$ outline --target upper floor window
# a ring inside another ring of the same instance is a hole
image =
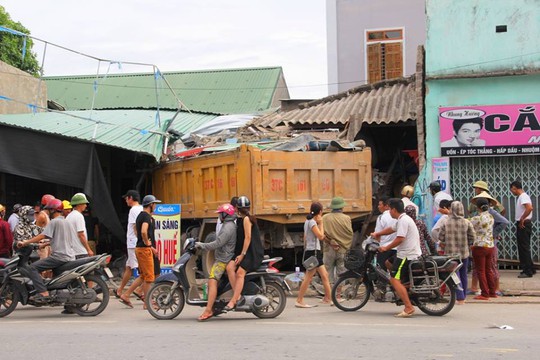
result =
[[[395,78],[403,76],[403,29],[390,29],[386,30],[366,31],[366,58],[368,83],[372,83],[383,80]]]

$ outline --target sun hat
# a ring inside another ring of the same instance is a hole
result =
[[[331,202],[330,207],[332,209],[341,209],[345,207],[347,205],[342,197],[334,197]]]
[[[497,204],[497,200],[493,198],[490,194],[485,191],[484,191],[472,198],[471,203],[474,203],[472,204],[476,205],[476,201],[480,198],[484,198],[488,200],[491,206],[495,206]]]
[[[474,188],[478,188],[486,191],[490,191],[489,190],[487,182],[483,181],[479,180],[481,181],[476,181],[473,185]]]

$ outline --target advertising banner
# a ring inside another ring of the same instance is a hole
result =
[[[162,272],[170,272],[172,267],[175,263],[181,252],[181,240],[180,242],[181,232],[180,224],[181,216],[181,204],[158,204],[153,215],[155,222],[155,231],[156,245],[160,260]]]
[[[528,104],[454,107],[439,107],[439,114],[441,156],[463,157],[476,156],[507,156],[540,154],[540,103]]]
[[[450,190],[450,159],[447,157],[440,158],[432,158],[432,177],[433,181],[438,181],[441,185],[441,191],[451,195]],[[437,210],[433,208],[433,216],[437,215]]]

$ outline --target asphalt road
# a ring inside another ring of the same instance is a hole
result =
[[[417,312],[413,318],[400,319],[392,316],[400,310],[394,305],[369,302],[361,311],[346,313],[325,304],[311,309],[294,309],[294,298],[289,297],[287,309],[278,319],[262,320],[245,313],[229,313],[199,324],[196,319],[202,309],[186,305],[180,317],[169,321],[157,321],[142,309],[142,302],[134,300],[135,309],[128,309],[113,298],[105,312],[96,317],[85,318],[74,315],[60,315],[61,308],[46,308],[20,307],[9,316],[0,320],[0,338],[3,358],[10,359],[226,359],[444,359],[452,358],[461,359],[530,359],[539,357],[538,332],[540,304],[483,304],[473,303],[455,307],[451,313],[443,317],[431,317]],[[492,328],[492,324],[513,326],[513,330]],[[308,298],[307,303],[316,303],[318,299]]]

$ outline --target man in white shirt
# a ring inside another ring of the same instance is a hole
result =
[[[12,213],[8,219],[7,221],[9,224],[11,232],[14,233],[15,229],[19,222],[19,215],[18,213],[22,206],[22,205],[18,203],[13,206],[13,208]]]
[[[140,198],[140,194],[135,190],[130,190],[122,197],[125,199],[126,203],[130,209],[128,217],[128,222],[126,235],[127,255],[128,257],[126,262],[125,269],[120,286],[117,290],[117,297],[121,296],[126,285],[133,273],[133,269],[138,268],[138,264],[135,251],[137,241],[136,224],[137,216],[143,211],[143,207],[139,204]],[[139,295],[136,292],[135,295]]]
[[[530,240],[532,231],[532,210],[533,212],[532,202],[530,196],[524,192],[520,181],[513,181],[510,186],[510,190],[513,195],[518,197],[516,200],[515,212],[516,230],[518,250],[519,259],[522,270],[518,278],[531,278],[536,272],[533,266],[533,263],[531,255]]]
[[[76,241],[73,245],[73,250],[74,250],[76,259],[78,259],[94,255],[88,243],[86,225],[83,214],[82,214],[88,205],[88,201],[85,194],[81,193],[76,193],[72,198],[70,202],[74,210],[68,215],[66,219],[76,231],[79,241]]]
[[[397,253],[392,268],[390,281],[397,294],[403,302],[405,306],[403,311],[395,315],[397,317],[410,317],[415,311],[409,298],[407,290],[402,282],[408,282],[408,276],[409,260],[415,260],[421,255],[420,240],[419,233],[414,220],[404,213],[404,205],[402,200],[394,198],[389,200],[390,214],[397,222],[393,228],[388,228],[372,234],[376,237],[396,232],[396,238],[389,245],[380,247],[378,251],[384,252],[397,246]]]
[[[403,196],[401,200],[402,200],[404,204],[404,208],[405,208],[410,205],[414,207],[416,211],[416,215],[420,217],[419,207],[415,203],[411,201],[411,199],[414,194],[414,189],[411,185],[407,185],[403,187],[401,191],[401,195]]]
[[[433,202],[434,212],[437,212],[439,208],[440,202],[440,201],[444,199],[452,201],[453,200],[451,196],[445,192],[441,191],[442,187],[439,181],[434,181],[430,183],[429,187],[431,194],[433,197]]]
[[[378,208],[381,213],[377,219],[375,228],[375,232],[381,231],[385,229],[394,227],[397,222],[390,214],[388,203],[389,199],[387,196],[384,196],[379,199]],[[382,252],[377,255],[377,262],[381,267],[391,269],[391,263],[386,264],[386,261],[395,256],[397,250],[393,249],[393,248],[385,252]],[[379,238],[379,242],[382,247],[388,245],[394,241],[396,237],[396,233],[392,233],[387,235],[381,235]]]

